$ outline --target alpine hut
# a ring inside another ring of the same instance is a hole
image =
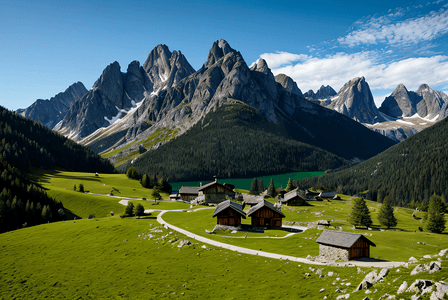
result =
[[[217,217],[217,224],[222,225],[233,226],[237,226],[241,225],[241,218],[246,218],[246,215],[241,204],[234,202],[230,200],[227,200],[220,203],[216,208],[214,212],[213,217]]]
[[[357,258],[366,257],[370,257],[370,246],[377,247],[374,243],[364,236],[358,233],[353,233],[329,230],[324,230],[316,241],[319,245],[319,256],[332,260],[341,260],[346,261]]]
[[[251,225],[259,227],[282,227],[282,220],[285,216],[280,209],[278,209],[271,203],[265,200],[264,200],[252,207],[251,207],[247,214],[248,217],[251,217]]]

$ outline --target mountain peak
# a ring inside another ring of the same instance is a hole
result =
[[[426,84],[424,84],[420,85],[420,86],[416,92],[420,92],[433,90]]]
[[[220,59],[226,55],[231,52],[235,52],[235,50],[231,48],[227,41],[226,41],[222,39],[215,41],[212,47],[209,52],[207,59],[203,67],[207,68],[214,64],[215,63]]]
[[[267,75],[271,73],[271,71],[267,64],[267,62],[263,59],[261,58],[257,60],[255,64],[251,67],[251,71],[255,71],[263,73]]]

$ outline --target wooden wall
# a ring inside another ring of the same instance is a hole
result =
[[[218,214],[217,217],[217,224],[231,226],[237,226],[241,225],[241,215],[232,209],[228,208]]]
[[[262,208],[258,210],[251,215],[251,223],[253,226],[264,227],[270,226],[271,227],[281,227],[282,225],[282,216],[278,213],[266,207],[262,207]]]
[[[370,257],[370,251],[369,244],[361,238],[357,240],[349,250],[349,259],[351,259],[361,257]]]

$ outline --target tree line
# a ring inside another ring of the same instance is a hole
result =
[[[335,190],[339,193],[362,196],[368,199],[380,202],[387,198],[391,204],[397,206],[427,209],[430,197],[434,194],[440,195],[443,201],[447,201],[448,193],[446,186],[448,179],[448,148],[446,144],[448,137],[448,119],[444,119],[436,124],[392,147],[377,156],[344,170],[301,180],[295,183],[302,188],[314,187],[318,189]]]
[[[220,178],[247,177],[303,171],[317,171],[337,168],[347,163],[344,159],[322,149],[299,142],[288,137],[288,133],[280,126],[268,122],[253,108],[246,105],[237,104],[230,106],[224,106],[208,114],[185,133],[155,150],[149,151],[143,155],[132,164],[142,174],[158,174],[171,182],[191,180],[203,180],[215,175]],[[126,172],[130,164],[122,166],[121,172]]]
[[[39,123],[23,117],[0,106],[0,232],[12,230],[26,226],[36,225],[45,222],[62,220],[66,217],[63,204],[51,197],[39,186],[30,180],[30,167],[49,169],[59,167],[68,170],[84,172],[95,172],[112,173],[114,168],[109,161],[102,158],[92,150],[76,143],[51,130]]]

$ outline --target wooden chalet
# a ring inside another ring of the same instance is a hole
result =
[[[217,224],[222,225],[233,226],[237,226],[241,225],[241,218],[246,218],[246,215],[241,204],[234,202],[230,200],[226,200],[226,201],[219,203],[214,212],[213,217],[217,217]]]
[[[306,198],[307,198],[302,192],[297,189],[295,189],[285,194],[283,199],[281,200],[282,204],[284,204],[290,206],[299,206],[308,205],[307,201],[306,203]]]
[[[282,227],[282,220],[285,216],[280,209],[275,208],[273,204],[265,200],[256,205],[250,208],[250,209],[246,215],[251,218],[251,225],[258,227]]]
[[[276,191],[276,195],[279,195],[283,198],[286,193],[287,193],[285,189],[281,187],[280,188],[276,188],[275,191]]]
[[[214,203],[218,204],[226,200],[226,197],[231,198],[235,198],[235,193],[231,187],[218,183],[216,179],[215,181],[209,183],[198,188],[198,199],[206,204],[210,203]]]
[[[190,201],[194,200],[198,197],[198,193],[199,187],[186,187],[182,186],[179,191],[179,197],[184,201]]]
[[[370,246],[377,247],[373,242],[361,234],[329,230],[324,230],[316,241],[319,245],[319,256],[332,260],[343,260],[345,261],[363,257],[370,257]]]
[[[337,196],[336,192],[332,191],[327,191],[329,192],[321,192],[318,197],[325,200],[332,199],[334,199],[335,196]]]

